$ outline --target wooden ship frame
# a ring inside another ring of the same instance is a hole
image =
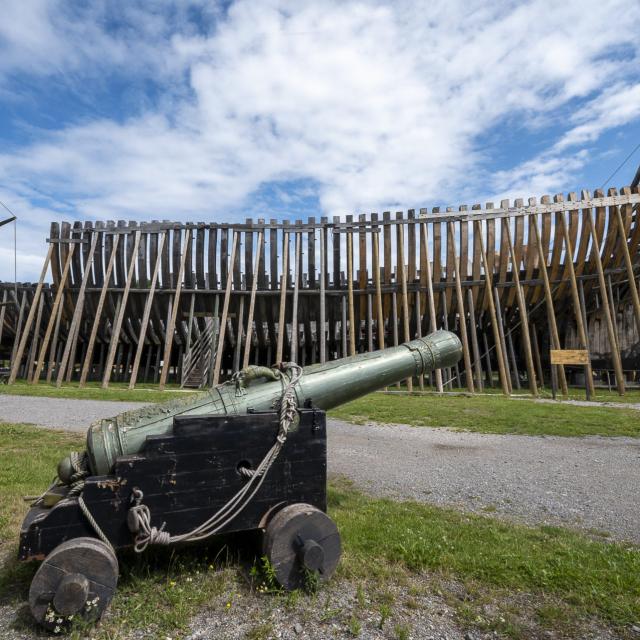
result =
[[[558,385],[564,393],[573,382],[593,393],[594,382],[607,382],[623,394],[627,385],[637,383],[640,366],[640,302],[638,292],[640,261],[640,194],[636,180],[631,187],[553,196],[466,207],[438,209],[290,221],[247,220],[243,223],[110,222],[53,223],[38,284],[0,284],[0,358],[9,364],[8,383],[24,378],[34,385],[41,381],[112,384],[201,387],[217,384],[247,364],[272,364],[286,359],[307,365],[396,344],[441,328],[457,331],[464,346],[464,361],[454,370],[436,371],[432,377],[406,381],[408,390],[425,389],[482,391],[485,387],[500,386],[505,394],[525,388],[535,395],[550,379],[549,349],[588,349],[590,363],[577,370],[557,367]]]

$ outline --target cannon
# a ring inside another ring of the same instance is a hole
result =
[[[117,551],[129,547],[141,553],[150,545],[192,544],[218,535],[257,530],[262,531],[262,553],[269,561],[279,583],[286,589],[300,588],[310,579],[326,581],[337,567],[341,552],[340,534],[326,511],[326,410],[407,378],[456,364],[463,350],[455,333],[440,331],[395,347],[302,368],[294,363],[285,363],[272,368],[253,366],[238,372],[221,386],[181,399],[128,412],[92,424],[87,431],[86,451],[73,453],[59,462],[57,480],[33,503],[20,529],[19,560],[42,560],[29,589],[29,604],[35,620],[48,629],[62,628],[70,619],[98,620],[113,597],[118,579]]]

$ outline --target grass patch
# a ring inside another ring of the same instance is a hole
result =
[[[11,385],[0,385],[0,394],[13,395],[78,399],[134,402],[159,403],[194,392],[190,390],[180,390],[179,385],[168,385],[164,392],[153,388],[137,388],[130,391],[126,383],[110,383],[109,389],[102,389],[99,382],[89,382],[83,389],[72,383],[65,383],[58,389],[54,383],[41,382],[35,386],[23,381],[18,381]]]
[[[527,527],[421,504],[372,498],[357,491],[345,481],[337,480],[330,484],[329,509],[342,534],[344,553],[338,576],[354,585],[353,610],[339,609],[327,599],[325,617],[339,617],[346,633],[360,634],[360,610],[368,610],[375,625],[383,627],[392,637],[407,638],[409,627],[395,616],[406,608],[408,617],[417,606],[421,590],[432,591],[456,609],[461,624],[470,628],[491,629],[515,638],[537,637],[530,626],[573,634],[576,622],[589,626],[591,620],[621,629],[640,620],[640,552],[637,547],[595,540],[579,533],[555,527]],[[235,537],[231,540],[214,540],[211,545],[179,549],[155,549],[143,555],[121,554],[119,587],[104,622],[90,634],[97,639],[125,637],[133,630],[157,637],[180,637],[187,631],[191,618],[205,605],[213,607],[217,616],[246,605],[259,589],[249,570],[253,557],[239,553],[242,548],[254,549]],[[50,481],[59,458],[83,445],[82,436],[25,425],[0,424],[0,484],[3,488],[0,504],[0,547],[7,558],[0,570],[0,603],[24,604],[36,564],[19,564],[13,559],[19,524],[27,508],[20,496],[41,492]],[[277,594],[268,595],[287,609],[319,607],[317,595]],[[257,618],[250,632],[257,638],[270,635],[269,620]],[[27,608],[23,607],[15,625],[24,630],[33,628]],[[389,587],[405,584],[409,589],[399,601]],[[367,596],[362,584],[375,587]],[[522,620],[521,612],[527,611],[526,625]]]
[[[525,591],[543,598],[550,596],[574,617],[594,616],[616,625],[632,624],[640,620],[640,550],[634,546],[594,541],[581,534],[557,527],[527,527],[412,502],[399,502],[365,496],[344,483],[330,487],[331,512],[337,523],[344,541],[345,554],[341,570],[354,578],[375,577],[376,570],[383,579],[390,565],[398,564],[414,572],[441,572],[458,580],[473,580],[489,587],[518,592]]]
[[[372,422],[418,426],[446,427],[477,432],[506,434],[573,436],[584,436],[588,435],[640,437],[640,415],[637,410],[592,406],[586,407],[555,403],[540,403],[523,399],[511,399],[496,395],[479,396],[401,395],[374,393],[331,410],[329,414],[333,417],[360,424]]]

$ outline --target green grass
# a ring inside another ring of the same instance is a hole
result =
[[[460,623],[469,628],[495,629],[514,638],[538,637],[540,629],[576,633],[575,624],[589,625],[594,621],[623,630],[640,620],[640,551],[634,546],[597,540],[562,528],[518,526],[486,516],[477,516],[411,502],[398,502],[366,496],[339,478],[330,484],[329,511],[341,531],[344,553],[338,576],[354,585],[364,584],[371,595],[383,585],[415,582],[446,600],[457,611]],[[252,560],[242,553],[242,543],[235,539],[181,550],[159,549],[141,555],[126,553],[120,557],[121,580],[108,615],[90,636],[102,639],[122,637],[134,630],[151,630],[158,637],[180,637],[188,628],[189,620],[204,606],[214,606],[218,616],[252,596],[251,575],[245,568]],[[0,423],[0,484],[3,488],[0,504],[0,549],[6,560],[0,571],[0,604],[23,604],[36,564],[18,564],[13,558],[20,522],[27,509],[20,496],[42,492],[50,481],[59,458],[82,446],[82,438],[74,434]],[[378,594],[371,606],[378,620],[386,621],[398,605]],[[25,608],[16,623],[24,630],[32,627],[28,612]],[[255,638],[268,633],[266,620],[256,620]],[[520,620],[524,610],[534,621],[536,634]],[[354,601],[364,606],[365,594],[359,586]],[[319,607],[316,596],[309,596],[306,606]],[[395,637],[406,637],[405,628],[394,628]]]
[[[640,437],[640,414],[637,410],[602,407],[597,405],[586,407],[557,403],[539,403],[525,399],[506,398],[500,395],[414,395],[374,393],[330,411],[331,416],[360,424],[371,422],[452,428],[484,433],[571,436],[595,435]]]
[[[18,381],[11,385],[0,385],[0,394],[78,399],[159,403],[194,392],[187,390],[180,390],[177,385],[168,385],[164,391],[159,391],[151,385],[147,387],[140,386],[130,391],[125,383],[110,383],[109,389],[103,390],[98,382],[89,382],[84,388],[79,388],[76,383],[65,383],[59,389],[52,383],[41,382],[36,385],[31,385],[23,381]]]
[[[332,485],[330,492],[331,513],[337,523],[344,541],[345,555],[341,571],[357,578],[370,577],[384,579],[389,563],[402,565],[412,572],[443,572],[462,581],[472,580],[490,587],[516,592],[525,591],[541,597],[550,596],[577,616],[595,616],[617,625],[631,624],[640,620],[640,550],[633,546],[595,541],[570,530],[554,527],[524,527],[487,517],[477,516],[411,502],[399,502],[368,497],[345,484]]]

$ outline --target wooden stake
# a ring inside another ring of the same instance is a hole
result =
[[[474,364],[476,379],[476,385],[481,394],[483,390],[482,370],[481,359],[477,336],[477,332],[474,305],[474,294],[472,288],[468,288],[467,293],[469,312],[471,336],[472,347],[474,356]]]
[[[496,314],[498,325],[498,330],[500,339],[499,346],[502,351],[506,378],[508,382],[508,393],[512,394],[512,384],[511,373],[508,358],[508,353],[506,345],[506,341],[499,293],[495,286],[493,290],[496,310]]]
[[[401,298],[403,322],[404,339],[405,343],[411,340],[409,320],[406,268],[404,258],[404,223],[398,224],[398,276],[401,286]],[[410,394],[413,390],[413,383],[412,376],[406,379],[407,390]]]
[[[356,351],[355,333],[356,333],[354,314],[353,278],[353,235],[351,230],[347,230],[347,279],[348,301],[348,319],[349,355],[355,355]]]
[[[379,231],[380,227],[375,227],[372,233],[373,263],[372,265],[375,289],[376,301],[377,332],[378,344],[379,349],[385,349],[385,332],[382,300],[380,271],[379,254]]]
[[[320,263],[319,316],[319,326],[317,330],[319,333],[320,363],[325,363],[326,359],[326,270],[327,259],[326,256],[326,228],[320,228]]]
[[[298,324],[298,309],[299,289],[301,278],[301,248],[302,240],[300,232],[295,232],[295,275],[292,305],[292,322],[291,351],[290,360],[297,363],[298,359],[299,325]]]

